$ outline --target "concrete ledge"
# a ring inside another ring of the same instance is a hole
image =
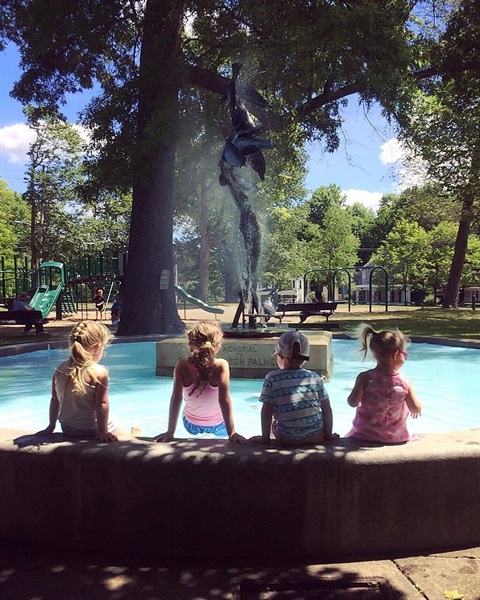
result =
[[[25,432],[0,429],[0,536],[6,540],[156,557],[167,561],[183,559],[193,562],[238,560],[253,561],[319,560],[346,557],[389,556],[480,545],[480,430],[425,435],[420,441],[403,445],[376,447],[344,439],[325,447],[319,446],[301,450],[258,446],[233,446],[222,440],[181,440],[161,445],[144,440],[125,440],[108,445],[90,441],[69,441],[60,434],[38,439]]]

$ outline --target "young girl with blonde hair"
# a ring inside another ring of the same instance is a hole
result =
[[[410,341],[399,329],[380,331],[376,331],[369,325],[361,324],[354,335],[362,342],[361,350],[365,358],[369,348],[377,362],[376,368],[360,373],[357,377],[354,387],[347,400],[349,405],[356,408],[356,414],[353,423],[353,427],[346,436],[374,442],[399,443],[415,439],[407,430],[406,422],[409,415],[416,419],[421,413],[422,407],[407,376],[400,371],[408,356],[406,350]]]
[[[50,419],[48,427],[37,434],[51,434],[55,429],[57,420],[59,420],[64,434],[76,437],[98,437],[103,442],[117,441],[118,437],[114,432],[115,428],[109,421],[108,369],[100,364],[105,348],[113,336],[103,324],[90,321],[83,321],[74,327],[69,337],[70,357],[56,368],[52,381],[52,394],[49,413]]]
[[[187,333],[190,356],[177,362],[174,371],[173,389],[169,409],[168,430],[154,438],[156,441],[165,442],[173,440],[182,403],[185,399],[183,423],[188,433],[195,435],[205,433],[227,438],[234,443],[245,443],[246,439],[235,431],[230,390],[230,374],[228,361],[216,356],[220,349],[223,335],[222,331],[214,324],[209,322],[199,322]]]

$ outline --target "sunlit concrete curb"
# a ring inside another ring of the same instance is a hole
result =
[[[25,432],[2,429],[0,435],[0,536],[7,540],[55,545],[68,548],[122,551],[133,556],[148,555],[169,560],[289,560],[316,560],[356,556],[387,556],[480,545],[480,430],[424,435],[419,441],[397,446],[362,446],[344,439],[325,447],[319,446],[301,450],[258,446],[236,446],[222,440],[180,440],[167,444],[125,439],[111,445],[88,441],[68,441],[60,434],[38,439]]]

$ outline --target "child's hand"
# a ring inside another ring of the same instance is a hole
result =
[[[249,438],[248,442],[251,443],[257,443],[267,445],[269,445],[271,439],[267,438],[262,437],[264,436],[258,435],[250,438]]]
[[[241,435],[235,432],[229,436],[229,441],[236,444],[245,444],[247,443],[247,439]]]
[[[103,434],[98,435],[101,442],[106,442],[106,443],[110,442],[114,442],[118,441],[118,437],[114,434],[110,432],[107,432]]]
[[[168,442],[174,440],[174,435],[168,432],[165,432],[154,437],[152,441],[161,442]]]
[[[47,435],[53,433],[54,429],[55,429],[55,425],[51,426],[50,424],[46,429],[36,432],[35,436],[36,435]]]
[[[416,419],[421,416],[421,412],[417,412],[419,413],[410,413],[410,416],[414,419]]]

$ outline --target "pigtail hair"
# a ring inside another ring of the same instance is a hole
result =
[[[350,335],[352,338],[360,340],[361,344],[360,352],[363,353],[363,358],[365,359],[369,348],[371,345],[373,337],[378,333],[373,327],[366,323],[362,323],[355,327],[355,328]]]
[[[376,359],[380,358],[389,352],[393,352],[399,350],[408,346],[410,339],[406,336],[397,328],[390,330],[377,331],[371,326],[363,322],[354,330],[351,336],[361,341],[361,351],[365,360],[368,351],[369,349]]]

